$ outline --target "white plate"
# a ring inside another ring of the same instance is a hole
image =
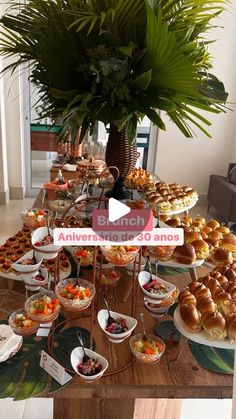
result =
[[[198,333],[191,333],[185,330],[184,323],[181,318],[180,314],[179,305],[175,310],[174,314],[174,318],[173,318],[176,329],[177,328],[179,332],[187,338],[197,343],[209,346],[225,349],[231,349],[235,350],[236,348],[236,343],[233,344],[229,343],[228,339],[223,340],[225,341],[208,340],[206,336],[204,332],[205,331],[202,331]]]
[[[77,165],[69,164],[65,164],[63,167],[64,170],[72,172],[76,172]]]
[[[173,291],[174,291],[176,287],[172,284],[154,275],[152,275],[152,276],[153,281],[156,277],[159,283],[164,285],[168,288],[168,292],[160,294],[152,294],[147,291],[143,288],[143,285],[147,284],[149,282],[150,278],[150,273],[146,271],[143,271],[139,273],[138,278],[139,284],[143,293],[147,296],[150,301],[157,300],[161,300],[166,298],[170,296]]]
[[[18,263],[26,259],[32,259],[34,254],[34,250],[30,250],[29,252],[24,255],[11,265],[11,267],[20,273],[26,274],[30,272],[36,272],[39,268],[41,264],[43,259],[41,258],[36,264],[32,265],[23,265]]]
[[[163,266],[175,268],[181,268],[185,269],[192,268],[196,268],[200,266],[205,262],[203,258],[203,260],[198,259],[194,262],[191,264],[184,264],[178,263],[175,259],[171,259],[167,261],[158,260],[151,256],[150,258],[152,263],[153,262],[158,261],[158,265]],[[152,260],[153,258],[153,261]]]
[[[170,210],[166,212],[161,213],[160,211],[159,215],[175,215],[180,214],[193,208],[196,204],[198,200],[198,198],[191,203],[193,204],[174,210]]]

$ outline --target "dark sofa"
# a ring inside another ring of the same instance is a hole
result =
[[[236,223],[236,163],[231,163],[229,166],[227,177],[216,175],[211,175],[210,178],[208,193],[207,197],[208,201],[208,211],[209,213],[210,205],[214,206],[230,228]]]

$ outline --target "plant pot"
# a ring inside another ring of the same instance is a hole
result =
[[[137,159],[137,147],[135,142],[131,145],[129,145],[126,135],[125,130],[123,129],[119,131],[117,126],[114,124],[110,124],[110,128],[108,141],[106,149],[106,153],[105,158],[107,166],[114,166],[118,168],[120,173],[120,177],[116,181],[112,189],[106,192],[107,197],[112,197],[116,199],[126,199],[130,197],[130,192],[125,189],[124,182],[125,179],[131,170],[135,167]],[[113,173],[111,168],[111,173],[115,178],[116,172]]]

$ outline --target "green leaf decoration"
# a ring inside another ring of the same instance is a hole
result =
[[[234,350],[220,349],[216,348],[198,344],[192,341],[189,341],[189,345],[192,353],[196,360],[202,367],[215,372],[226,374],[233,374],[234,364]]]
[[[232,375],[234,370],[234,350],[222,349],[199,344],[190,340],[188,340],[189,347],[194,357],[201,367],[219,373],[227,374]],[[180,340],[181,334],[176,328],[172,320],[166,320],[155,325],[155,333],[160,336],[163,340],[167,340],[170,337],[177,342]],[[174,308],[175,310],[176,304]]]
[[[0,398],[12,397],[16,400],[22,400],[33,397],[37,397],[45,392],[51,394],[63,387],[49,376],[39,365],[41,349],[48,352],[47,345],[47,338],[37,337],[34,335],[24,338],[23,345],[19,352],[13,357],[5,362],[0,364]],[[72,370],[70,362],[70,353],[78,344],[76,334],[80,329],[85,346],[89,348],[90,334],[86,329],[79,327],[65,329],[61,326],[55,331],[54,342],[54,356],[57,361],[66,368]],[[58,323],[64,320],[63,316],[58,317]],[[95,342],[93,342],[93,348],[95,348]]]
[[[179,342],[181,335],[179,331],[176,328],[172,320],[168,320],[158,323],[155,327],[155,333],[160,336],[163,340],[167,340],[171,335],[171,337],[174,341]]]

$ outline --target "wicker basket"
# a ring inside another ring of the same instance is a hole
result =
[[[106,150],[106,154],[105,158],[107,166],[114,166],[118,168],[120,173],[120,177],[117,181],[112,190],[107,193],[106,196],[113,197],[119,199],[123,199],[128,197],[127,191],[125,191],[123,183],[124,180],[131,170],[135,167],[138,155],[137,152],[136,141],[131,145],[129,145],[124,129],[119,131],[117,126],[111,123],[110,126],[109,137]],[[111,171],[111,172],[114,177],[117,173],[112,173],[112,169]]]

